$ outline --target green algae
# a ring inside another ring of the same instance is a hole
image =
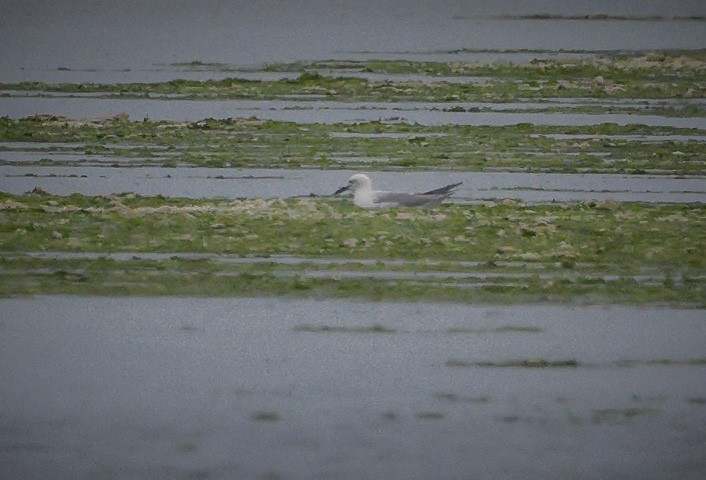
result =
[[[673,359],[664,359],[642,360],[620,360],[615,362],[615,366],[620,367],[650,366],[706,366],[706,358],[696,358],[692,359],[683,360]]]
[[[606,409],[594,410],[591,419],[591,423],[595,425],[609,425],[613,426],[620,425],[629,425],[643,417],[653,417],[659,414],[661,410],[650,408],[631,408],[617,409],[612,408]]]
[[[513,325],[507,325],[505,326],[491,328],[469,327],[450,327],[442,330],[442,333],[453,334],[486,334],[509,333],[542,333],[543,329],[536,327]],[[512,277],[508,276],[507,278],[503,279],[505,283]]]
[[[693,140],[678,140],[706,135],[702,129],[608,124],[588,126],[543,126],[524,124],[504,127],[433,126],[376,123],[326,125],[240,119],[206,120],[197,122],[133,121],[118,118],[98,121],[77,121],[59,117],[41,116],[22,120],[0,118],[0,140],[7,143],[0,148],[0,163],[13,164],[3,158],[3,151],[29,151],[39,159],[54,152],[98,154],[109,163],[111,158],[130,160],[131,167],[149,165],[259,168],[286,168],[313,167],[325,169],[360,168],[421,170],[438,169],[472,171],[603,172],[654,172],[660,174],[703,175],[706,171],[706,143]],[[86,165],[86,160],[77,154],[74,159],[39,162],[35,164],[78,166]],[[666,136],[656,141],[649,137]]]
[[[531,358],[529,359],[517,359],[498,361],[472,361],[453,359],[447,361],[445,365],[451,367],[461,367],[465,368],[469,367],[492,368],[525,368],[534,369],[557,368],[618,368],[642,366],[702,366],[706,365],[706,359],[700,358],[684,360],[670,359],[646,360],[623,360],[602,364],[594,364],[582,362],[575,359],[549,360],[542,358]]]
[[[685,285],[666,287],[640,285],[634,282],[612,281],[598,284],[559,286],[555,283],[530,279],[494,288],[490,285],[462,286],[431,280],[419,281],[368,279],[322,278],[308,278],[304,276],[280,276],[266,266],[252,267],[245,269],[230,269],[211,262],[186,262],[176,261],[152,262],[141,260],[122,262],[101,260],[47,261],[22,259],[4,260],[0,260],[0,295],[54,294],[99,295],[121,295],[258,296],[284,296],[324,298],[357,298],[376,301],[419,301],[510,304],[547,303],[593,304],[599,303],[650,304],[666,304],[678,306],[704,306],[703,286]],[[326,333],[395,333],[389,329],[382,329],[377,326],[358,327],[308,326],[299,326],[297,331]],[[469,333],[465,331],[440,333]]]
[[[453,393],[438,393],[434,394],[434,398],[454,403],[483,404],[488,404],[491,400],[489,396],[466,396]]]
[[[51,293],[123,295],[285,296],[362,298],[370,300],[437,301],[480,303],[645,303],[703,307],[706,303],[705,271],[706,215],[703,205],[647,205],[634,203],[590,202],[528,206],[516,203],[465,206],[449,205],[432,212],[363,212],[343,201],[215,201],[127,195],[58,197],[38,192],[27,196],[0,195],[0,296]],[[428,126],[379,122],[325,125],[239,119],[206,119],[197,122],[131,121],[123,114],[107,120],[83,121],[47,116],[18,120],[0,117],[0,163],[13,165],[1,154],[31,149],[39,160],[32,165],[86,165],[81,156],[52,161],[50,153],[79,153],[130,165],[292,168],[360,168],[422,170],[580,172],[705,175],[706,143],[693,140],[652,139],[656,136],[704,137],[704,130],[633,125],[545,126],[522,124],[502,127]],[[238,79],[122,84],[48,84],[32,82],[0,85],[6,96],[28,91],[43,95],[170,99],[327,100],[349,102],[442,102],[449,113],[490,109],[464,106],[462,102],[519,102],[510,112],[655,114],[666,116],[704,117],[704,107],[685,99],[704,97],[705,52],[701,50],[673,52],[592,52],[588,59],[544,59],[558,52],[533,51],[533,62],[417,62],[389,60],[308,62],[268,66],[261,70],[298,71],[298,78],[272,81]],[[41,258],[14,255],[33,252],[161,252],[175,254],[171,259]],[[273,258],[271,262],[232,264],[207,258],[189,259],[178,256],[193,253]],[[181,70],[235,71],[232,65],[196,61],[172,66]],[[362,263],[345,265],[362,276],[337,275],[341,258]],[[294,266],[277,262],[281,254],[313,259]],[[390,75],[383,81],[346,77],[346,72]],[[344,332],[357,330],[303,325],[301,331]],[[427,278],[410,278],[405,272],[434,273]],[[539,100],[547,106],[524,108],[522,103]],[[445,334],[478,333],[471,329],[450,329]],[[576,105],[562,106],[556,99],[576,99]],[[398,76],[424,75],[423,83]],[[380,333],[373,324],[357,333]],[[540,333],[511,327],[508,333]],[[434,77],[459,77],[465,84]],[[606,99],[593,104],[582,99]],[[445,279],[443,271],[457,274]]]
[[[359,210],[346,202],[315,200],[201,200],[128,195],[105,197],[0,194],[0,251],[173,252],[206,252],[248,255],[274,255],[285,254],[315,257],[467,261],[573,262],[607,265],[633,272],[638,265],[646,266],[703,269],[706,261],[701,253],[706,236],[706,210],[702,204],[672,205],[600,202],[584,202],[550,205],[525,205],[514,202],[488,205],[447,205],[436,210],[374,211]]]
[[[107,197],[0,194],[0,249],[4,251],[63,251],[206,252],[248,255],[270,255],[287,254],[303,256],[387,259],[425,259],[459,261],[503,261],[560,262],[564,260],[629,268],[637,257],[646,266],[704,269],[705,260],[700,253],[705,238],[706,212],[702,204],[662,205],[579,202],[566,204],[529,206],[512,202],[490,205],[448,205],[436,210],[368,211],[358,209],[347,203],[313,200],[200,200],[129,195]]]
[[[449,205],[436,210],[374,211],[359,210],[346,203],[315,200],[294,201],[272,200],[214,201],[128,195],[106,197],[75,195],[61,197],[43,193],[24,195],[0,194],[0,293],[4,295],[44,293],[255,296],[282,295],[361,298],[377,300],[427,300],[465,302],[660,303],[689,306],[706,304],[705,259],[701,253],[706,242],[706,211],[703,205],[662,205],[627,203],[578,203],[526,206],[515,202],[471,206]],[[265,257],[259,262],[232,262],[209,258],[182,258],[179,253]],[[105,257],[32,258],[31,252],[87,252]],[[136,258],[120,261],[106,257],[114,252],[132,252]],[[308,259],[295,265],[277,261],[281,254]],[[159,259],[140,258],[139,253],[164,252],[172,257]],[[354,276],[339,274],[341,257],[347,259],[346,269],[359,272]],[[407,272],[431,272],[429,276],[409,276]]]
[[[266,66],[265,71],[299,71],[300,77],[272,81],[235,78],[199,81],[182,79],[156,83],[97,84],[51,84],[39,82],[0,84],[0,92],[35,92],[73,94],[126,98],[211,99],[325,99],[341,101],[425,101],[429,102],[470,101],[502,102],[540,98],[702,98],[704,94],[703,82],[705,67],[703,50],[695,50],[686,55],[663,52],[617,57],[578,59],[536,59],[527,63],[497,62],[422,62],[383,60],[301,63]],[[323,75],[318,72],[332,67],[347,70],[393,74],[420,73],[431,76],[487,77],[485,83],[466,83],[403,81],[375,81],[351,77],[336,77]],[[193,68],[202,67],[192,62]]]
[[[598,14],[564,15],[545,13],[537,13],[539,14],[515,15],[503,15],[490,18],[505,20],[555,20],[578,21],[639,21],[637,22],[655,21],[659,22],[664,21],[705,21],[706,17],[700,15],[682,16],[646,15],[630,15]],[[463,17],[453,17],[459,19]]]
[[[255,421],[262,422],[275,422],[280,421],[281,417],[279,413],[272,411],[258,411],[260,412],[255,412],[251,414],[251,418]]]
[[[440,412],[432,411],[421,411],[423,412],[418,412],[414,415],[416,419],[421,420],[441,420],[444,418],[444,414]]]
[[[475,61],[471,62],[457,61],[448,62],[374,59],[361,61],[347,60],[332,60],[268,65],[263,69],[267,71],[310,72],[333,70],[377,73],[388,74],[423,74],[432,77],[437,76],[450,77],[459,76],[478,77],[492,79],[518,79],[539,80],[557,77],[564,79],[592,79],[598,76],[623,81],[644,81],[646,77],[658,80],[662,78],[680,76],[684,78],[698,79],[703,74],[706,58],[706,49],[694,50],[639,52],[601,51],[597,52],[579,51],[559,51],[566,53],[589,53],[590,57],[577,59],[567,58],[550,59],[546,57],[550,54],[558,52],[538,50],[520,50],[504,51],[500,53],[532,53],[538,56],[532,60],[524,62],[496,61]],[[461,50],[452,52],[466,53],[489,52],[480,50]]]
[[[296,326],[292,329],[297,332],[318,333],[370,333],[374,334],[387,333],[396,333],[396,330],[378,324],[367,326],[341,326],[313,325],[305,324]]]
[[[477,367],[496,368],[536,368],[540,369],[551,368],[575,368],[581,365],[576,359],[560,360],[549,360],[540,358],[538,359],[530,359],[512,360],[496,362],[497,361],[485,361],[471,362],[459,360],[450,360],[446,362],[446,366],[455,367],[469,367],[473,366]]]

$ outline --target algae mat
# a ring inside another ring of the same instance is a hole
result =
[[[703,204],[674,205],[604,202],[581,202],[530,206],[512,200],[484,205],[447,205],[435,210],[360,210],[347,203],[319,200],[202,200],[126,195],[103,197],[75,195],[61,197],[39,192],[30,195],[0,195],[0,236],[2,291],[4,295],[42,293],[270,296],[275,295],[354,297],[383,300],[441,300],[472,302],[667,303],[677,305],[705,305],[704,276],[705,213]],[[297,261],[280,261],[283,256]]]

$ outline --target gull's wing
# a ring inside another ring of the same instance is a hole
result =
[[[451,194],[412,194],[380,191],[376,193],[373,200],[376,205],[383,206],[395,206],[412,207],[430,205],[428,206],[437,205]]]
[[[462,184],[462,182],[458,182],[458,183],[451,184],[432,190],[419,194],[421,195],[441,195],[450,193],[457,187]]]

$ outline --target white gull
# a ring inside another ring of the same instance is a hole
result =
[[[453,190],[462,183],[449,184],[449,185],[423,193],[417,193],[413,194],[374,190],[372,188],[372,183],[370,179],[367,175],[358,173],[351,176],[347,184],[336,191],[333,195],[337,195],[345,191],[349,190],[353,192],[355,205],[362,208],[416,207],[418,206],[431,207],[439,205],[442,201],[448,198],[453,194]]]

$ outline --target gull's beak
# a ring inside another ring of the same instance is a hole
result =
[[[350,185],[346,185],[342,187],[335,191],[333,195],[336,196],[346,191],[350,188]]]

